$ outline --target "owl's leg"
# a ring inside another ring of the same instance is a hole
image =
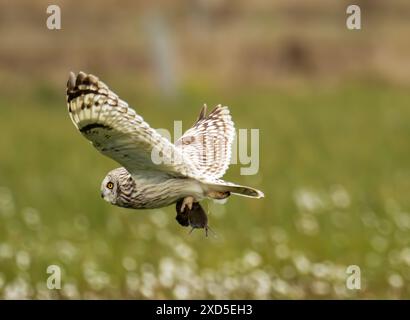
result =
[[[184,227],[185,227],[189,226],[189,222],[188,215],[189,210],[187,209],[181,212],[182,202],[183,204],[183,199],[181,199],[177,201],[176,205],[176,209],[177,215],[175,218],[180,225]]]
[[[188,210],[192,210],[192,207],[195,200],[194,197],[190,196],[186,197],[185,197],[182,202],[180,210],[181,213],[184,212],[186,206],[190,209]]]
[[[176,205],[176,209],[177,213],[176,219],[180,225],[185,226],[189,226],[189,223],[188,216],[193,209],[194,202],[194,198],[192,196],[188,196],[177,201]]]

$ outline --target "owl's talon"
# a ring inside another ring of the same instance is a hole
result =
[[[192,207],[195,199],[191,196],[187,196],[189,197],[185,197],[183,200],[180,211],[182,213],[184,212],[186,205],[191,212],[192,208]]]

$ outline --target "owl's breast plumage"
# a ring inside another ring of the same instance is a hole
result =
[[[137,209],[149,209],[165,207],[177,202],[180,199],[190,195],[199,200],[205,197],[204,192],[199,182],[190,178],[177,178],[166,175],[155,175],[145,174],[143,175],[133,175],[122,179],[118,196],[118,200],[116,204],[122,207]]]

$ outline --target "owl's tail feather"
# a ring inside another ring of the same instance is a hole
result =
[[[228,182],[219,179],[218,183],[208,183],[204,184],[204,185],[208,191],[208,195],[210,198],[221,199],[227,196],[223,196],[224,193],[229,195],[229,193],[247,197],[256,198],[263,198],[265,194],[261,191],[251,187],[239,185]]]

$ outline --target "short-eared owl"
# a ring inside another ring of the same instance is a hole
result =
[[[208,229],[206,215],[198,202],[206,198],[223,199],[233,194],[257,198],[263,197],[263,193],[258,190],[224,181],[220,179],[228,168],[231,155],[231,146],[235,133],[228,107],[219,105],[206,116],[206,105],[202,109],[196,122],[174,145],[153,129],[131,108],[94,75],[79,72],[77,76],[71,72],[67,84],[67,104],[70,117],[76,127],[84,137],[88,139],[98,151],[119,163],[122,167],[112,170],[104,179],[101,186],[101,196],[110,203],[122,207],[138,209],[163,207],[176,203],[178,222],[182,225]]]

